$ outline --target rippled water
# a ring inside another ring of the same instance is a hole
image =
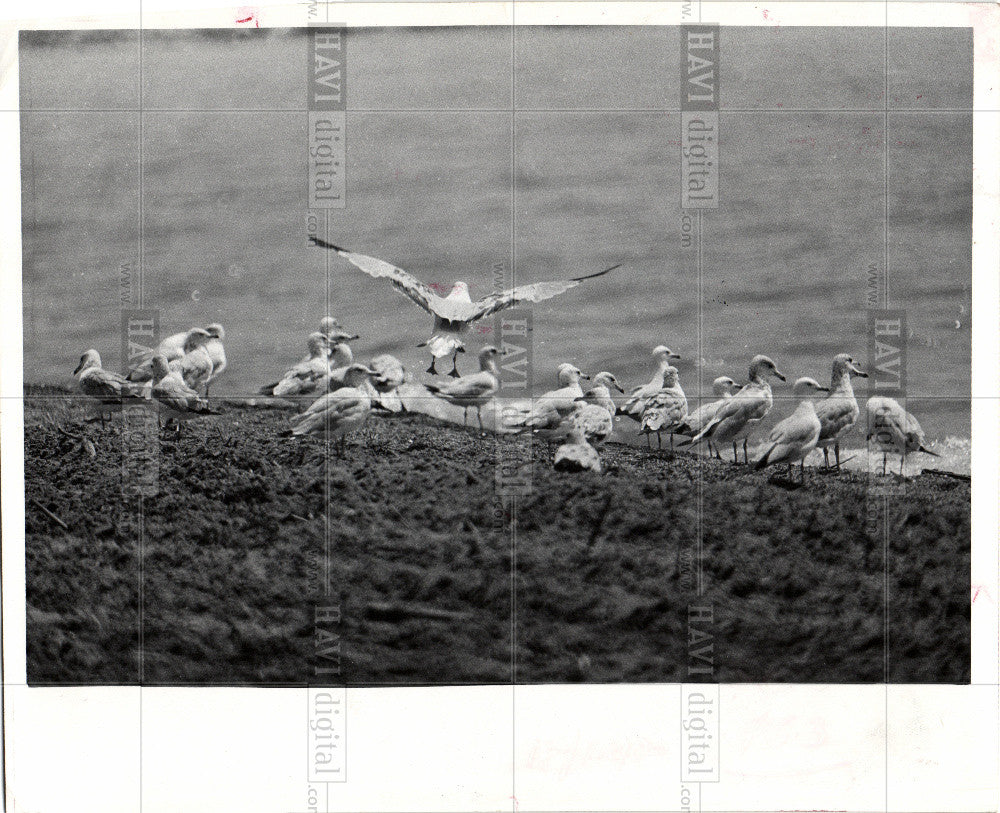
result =
[[[869,266],[882,267],[887,244],[890,305],[908,310],[909,405],[931,438],[968,438],[970,381],[971,115],[923,110],[967,106],[972,80],[961,58],[910,64],[912,49],[971,55],[971,40],[962,30],[893,32],[890,97],[903,112],[889,114],[888,235],[885,230],[882,31],[726,30],[721,58],[724,108],[721,118],[721,207],[703,216],[703,334],[699,343],[696,251],[681,244],[678,141],[677,74],[677,29],[520,30],[512,51],[509,29],[352,31],[348,47],[348,206],[330,213],[331,238],[358,251],[390,260],[433,285],[467,280],[474,296],[492,290],[497,270],[522,282],[590,273],[622,260],[622,269],[534,307],[534,391],[551,387],[557,362],[569,360],[592,372],[608,368],[629,386],[649,379],[651,347],[664,342],[682,355],[681,382],[692,397],[721,373],[740,378],[753,354],[766,351],[789,376],[828,377],[832,356],[846,351],[865,361]],[[25,380],[66,382],[83,349],[97,347],[110,367],[119,367],[123,266],[143,267],[144,305],[159,309],[163,334],[218,320],[226,326],[230,367],[212,394],[250,393],[303,354],[305,337],[328,309],[360,336],[358,356],[393,351],[418,373],[428,362],[415,345],[428,336],[430,318],[382,283],[306,244],[305,42],[297,32],[148,34],[143,46],[144,114],[138,115],[138,43],[133,34],[103,40],[53,35],[21,42]],[[470,351],[490,337],[471,336]],[[775,417],[792,409],[779,399]],[[328,259],[331,303],[325,303]],[[519,113],[510,114],[512,88]]]

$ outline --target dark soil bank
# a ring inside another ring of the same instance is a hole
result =
[[[28,679],[32,683],[378,684],[621,681],[968,682],[970,675],[970,490],[967,482],[926,473],[914,480],[808,472],[805,488],[786,482],[784,470],[755,473],[729,463],[618,446],[603,447],[604,475],[555,473],[545,442],[533,443],[530,493],[505,506],[497,494],[498,452],[515,457],[524,441],[490,436],[416,416],[373,417],[340,458],[319,439],[282,438],[290,412],[221,404],[222,416],[186,423],[179,438],[164,428],[149,443],[157,493],[142,499],[122,497],[124,443],[121,416],[107,426],[80,423],[82,407],[36,391],[26,402],[25,438]],[[879,487],[906,493],[879,496]]]

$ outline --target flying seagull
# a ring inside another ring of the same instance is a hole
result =
[[[620,267],[621,263],[596,273],[566,280],[534,283],[491,294],[475,302],[470,299],[468,284],[456,281],[448,297],[440,297],[427,285],[405,271],[381,260],[352,252],[309,234],[309,239],[317,245],[335,251],[365,273],[375,278],[387,278],[394,287],[434,317],[434,335],[420,346],[429,346],[433,357],[427,373],[436,374],[435,360],[451,355],[453,363],[452,377],[459,377],[455,361],[458,352],[465,349],[459,337],[467,333],[473,322],[522,302],[539,302],[556,296],[576,286],[583,280],[599,277]]]

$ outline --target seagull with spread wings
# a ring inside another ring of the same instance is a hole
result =
[[[561,294],[578,285],[581,281],[602,276],[619,267],[620,263],[596,273],[566,280],[533,283],[491,294],[477,301],[471,301],[468,285],[464,282],[457,281],[447,297],[440,297],[430,287],[407,272],[379,259],[355,253],[311,235],[309,239],[318,246],[335,251],[369,276],[388,279],[394,287],[434,317],[434,335],[420,346],[430,347],[433,358],[427,373],[436,374],[435,360],[451,355],[453,363],[452,377],[459,377],[455,361],[458,353],[465,349],[459,337],[467,333],[473,323],[485,317],[523,302],[539,302]]]

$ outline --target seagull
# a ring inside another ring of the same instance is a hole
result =
[[[715,379],[713,383],[713,394],[719,399],[703,405],[686,416],[677,427],[676,433],[692,438],[700,432],[714,417],[723,404],[739,389],[739,385],[730,377],[722,376]],[[709,449],[711,454],[714,445],[709,441]],[[722,459],[716,448],[715,453],[717,458]]]
[[[212,335],[205,329],[194,329],[189,332],[189,337],[184,346],[186,352],[181,357],[168,362],[170,369],[179,372],[184,381],[189,387],[196,389],[201,386],[207,386],[213,375],[213,362],[206,344],[212,340]]]
[[[204,345],[212,363],[212,370],[210,376],[205,384],[205,397],[208,397],[210,383],[216,379],[227,368],[227,360],[223,344],[225,333],[222,324],[214,323],[204,328],[210,337]]]
[[[857,367],[850,355],[842,352],[834,358],[829,396],[816,404],[816,412],[822,426],[818,444],[823,450],[825,467],[829,469],[828,446],[834,445],[837,470],[840,470],[839,439],[854,426],[859,416],[859,409],[851,383],[851,375],[867,378],[867,374]]]
[[[282,435],[327,434],[328,437],[340,437],[340,452],[343,453],[346,441],[346,435],[361,427],[367,418],[371,408],[370,396],[363,390],[363,385],[375,372],[362,364],[352,364],[347,372],[347,386],[323,395],[311,404],[306,411],[292,418],[293,428]]]
[[[531,413],[524,420],[525,427],[537,430],[550,430],[559,428],[563,420],[573,413],[577,406],[577,399],[582,397],[584,393],[579,383],[581,379],[587,380],[591,378],[572,364],[565,363],[560,365],[558,377],[560,388],[546,392],[532,403]]]
[[[396,391],[406,380],[406,371],[399,359],[389,354],[382,354],[371,360],[369,367],[375,371],[375,375],[365,386],[372,400],[374,405],[392,412],[404,411],[404,407],[400,398]]]
[[[906,453],[922,452],[937,457],[941,456],[926,447],[924,433],[917,419],[892,398],[881,396],[869,398],[866,406],[869,430],[867,439],[883,451],[883,475],[885,472],[887,452],[891,451],[901,455],[900,473],[902,477]]]
[[[597,273],[560,281],[548,281],[524,285],[489,295],[475,302],[471,300],[468,284],[457,281],[447,297],[441,298],[427,285],[405,271],[379,259],[355,253],[311,235],[310,240],[317,245],[335,251],[366,274],[378,278],[387,278],[394,287],[434,317],[433,337],[422,345],[431,348],[433,359],[427,373],[436,374],[435,360],[452,353],[453,369],[449,375],[459,376],[455,362],[461,342],[457,337],[466,334],[473,323],[487,316],[523,302],[538,302],[557,296],[578,285],[584,280],[599,277],[619,267],[620,263]]]
[[[499,371],[496,360],[499,353],[496,347],[488,346],[482,349],[479,354],[480,372],[455,381],[440,383],[430,383],[425,386],[429,391],[448,402],[464,409],[463,425],[467,425],[468,408],[476,406],[480,429],[483,428],[481,418],[481,407],[494,396],[499,387]]]
[[[658,438],[658,448],[661,448],[661,431],[670,431],[671,449],[673,449],[673,436],[681,422],[687,414],[687,400],[678,380],[678,369],[669,365],[664,371],[664,387],[646,402],[646,406],[641,415],[641,427],[640,432],[645,433],[649,444],[649,434],[655,430]]]
[[[773,398],[770,385],[767,379],[771,375],[785,382],[785,377],[776,367],[771,359],[763,355],[757,355],[752,359],[749,370],[748,383],[720,407],[715,416],[701,431],[690,440],[677,445],[683,446],[692,445],[708,439],[716,444],[733,441],[734,463],[737,458],[736,438],[743,438],[745,463],[747,460],[747,436],[749,432],[748,424],[762,419],[771,409]]]
[[[556,450],[553,465],[556,470],[569,472],[592,471],[601,473],[602,469],[599,456],[595,448],[588,443],[581,428],[574,426],[569,431],[567,441]]]
[[[207,329],[197,328],[192,328],[188,331],[174,334],[162,340],[154,351],[149,352],[143,355],[140,361],[127,375],[128,380],[135,382],[147,382],[152,380],[152,357],[158,354],[164,356],[168,363],[182,357],[197,345],[197,340],[211,335]]]
[[[657,362],[658,368],[656,373],[648,383],[634,388],[626,401],[618,411],[619,415],[626,415],[640,423],[648,400],[657,394],[664,386],[664,375],[672,360],[679,360],[681,357],[663,345],[653,348],[652,355]]]
[[[180,370],[172,368],[163,355],[156,354],[151,361],[153,374],[151,395],[166,411],[168,418],[177,422],[178,432],[180,427],[179,422],[199,416],[220,414],[210,408],[207,401],[199,395],[197,391],[186,383]]]
[[[575,410],[567,420],[574,426],[580,429],[588,442],[596,446],[604,442],[613,433],[614,425],[615,403],[611,397],[609,387],[613,386],[621,392],[623,391],[614,376],[610,372],[602,371],[593,377],[593,387],[586,393],[575,400],[577,405]]]
[[[767,466],[784,462],[788,465],[789,480],[791,477],[791,467],[794,462],[800,462],[801,477],[804,484],[804,460],[812,450],[816,448],[821,429],[821,425],[816,413],[813,401],[814,394],[819,391],[828,392],[828,388],[822,386],[812,378],[804,377],[798,379],[793,386],[793,393],[800,398],[800,402],[794,413],[776,424],[769,437],[769,449],[753,464],[756,471]]]
[[[129,402],[142,403],[141,389],[121,375],[103,369],[99,353],[94,349],[89,349],[81,357],[79,364],[73,374],[77,379],[79,391],[97,401],[100,406],[99,414],[103,429],[106,423],[105,412],[120,411],[124,403]]]
[[[309,351],[307,360],[300,362],[287,371],[278,382],[264,386],[260,390],[261,394],[283,397],[300,396],[316,392],[330,375],[329,344],[326,335],[316,332],[310,335],[307,343]]]

